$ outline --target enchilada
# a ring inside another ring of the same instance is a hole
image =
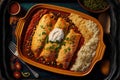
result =
[[[54,61],[55,60],[55,57],[60,48],[60,46],[61,45],[60,42],[52,41],[52,42],[50,41],[47,44],[45,44],[45,47],[43,48],[43,51],[41,52],[40,57],[43,57],[45,59],[45,61],[49,61],[50,62],[50,61]],[[51,31],[52,32],[53,30],[57,28],[61,29],[61,30],[64,30],[65,33],[67,29],[68,29],[69,23],[65,21],[64,19],[60,17],[58,19],[54,27],[54,29]],[[57,34],[57,32],[53,33],[52,38],[54,38],[55,34]],[[60,36],[58,36],[59,38]],[[50,34],[51,34],[51,33]],[[59,34],[58,34],[59,35]],[[50,36],[49,37],[50,37]]]
[[[69,65],[73,55],[74,55],[75,52],[77,48],[81,35],[82,34],[74,32],[74,31],[72,28],[66,37],[64,41],[64,43],[61,48],[58,54],[58,56],[56,60],[56,61],[58,65],[62,64],[62,67],[65,69],[67,69]]]
[[[37,26],[36,24],[36,29],[34,34],[32,38],[31,49],[35,57],[36,57],[40,54],[40,50],[43,48],[44,42],[46,37],[52,29],[56,21],[54,18],[54,15],[51,13],[50,13],[43,15],[43,16],[40,20],[38,24]]]

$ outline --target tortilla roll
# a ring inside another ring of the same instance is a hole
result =
[[[52,13],[48,13],[48,14],[43,15],[41,19],[39,21],[38,25],[36,25],[36,29],[34,34],[32,38],[31,49],[35,57],[39,56],[40,52],[43,47],[46,37],[53,28],[54,25],[56,21],[54,18],[54,15]]]
[[[77,48],[81,35],[81,34],[74,32],[74,31],[72,28],[66,37],[63,43],[64,43],[61,47],[60,52],[59,50],[58,56],[56,60],[57,64],[58,65],[62,64],[62,68],[67,69],[74,54]]]
[[[45,60],[46,61],[50,61],[48,62],[53,61],[55,60],[56,53],[58,52],[58,51],[60,47],[60,43],[54,42],[48,42],[45,46],[43,50],[40,55],[41,58],[42,56]],[[68,29],[69,23],[64,20],[64,19],[60,17],[60,19],[59,17],[54,27],[55,28],[59,28],[66,31]]]

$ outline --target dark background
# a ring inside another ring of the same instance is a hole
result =
[[[105,43],[111,44],[109,48],[106,50],[111,51],[111,54],[106,54],[108,55],[104,56],[105,58],[109,56],[111,63],[110,72],[108,76],[103,76],[98,74],[99,70],[99,62],[96,66],[92,72],[92,73],[84,77],[75,77],[65,76],[57,74],[56,74],[46,71],[40,69],[42,76],[41,75],[40,79],[34,79],[37,80],[74,80],[72,79],[79,80],[98,80],[99,77],[101,77],[101,79],[108,80],[120,80],[120,76],[119,78],[120,72],[120,1],[118,0],[108,0],[109,4],[111,5],[109,13],[110,14],[111,22],[111,31],[110,35],[104,35],[106,36],[111,39],[111,42],[108,42],[105,40],[107,42]],[[2,80],[15,80],[11,75],[11,73],[9,69],[9,61],[8,61],[10,54],[6,54],[9,53],[8,46],[9,43],[11,39],[12,34],[11,36],[10,32],[11,34],[11,28],[7,26],[11,26],[9,24],[9,20],[8,20],[10,16],[9,15],[7,12],[8,5],[12,0],[5,0],[0,3],[0,37],[1,35],[0,42],[1,47],[0,50],[0,76]],[[50,3],[52,2],[57,4],[60,3],[64,3],[62,4],[69,3],[77,3],[77,0],[45,0],[18,0],[18,2],[23,3],[33,3],[37,2],[39,3],[43,2],[46,3]],[[95,17],[99,14],[94,14],[83,10],[83,12],[87,13],[92,16],[94,15]],[[103,39],[108,39],[106,37]],[[35,68],[32,66],[31,66],[31,67]],[[108,50],[111,49],[113,50]],[[25,80],[27,79],[22,79]],[[70,7],[69,5],[68,7]],[[35,69],[37,69],[36,67]],[[54,76],[56,77],[53,77]]]

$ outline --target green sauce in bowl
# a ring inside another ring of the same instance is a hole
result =
[[[108,4],[106,0],[82,0],[83,5],[92,10],[101,10],[105,9],[108,5]]]

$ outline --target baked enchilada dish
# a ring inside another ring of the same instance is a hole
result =
[[[56,10],[48,9],[44,8],[39,10],[38,10],[32,15],[30,20],[27,26],[28,26],[25,33],[25,36],[24,36],[21,48],[22,55],[38,64],[40,64],[59,69],[66,70],[74,72],[83,72],[89,68],[90,66],[97,52],[96,52],[99,45],[100,37],[99,39],[100,30],[97,23],[89,19],[87,19],[78,14],[74,13],[69,13]]]

